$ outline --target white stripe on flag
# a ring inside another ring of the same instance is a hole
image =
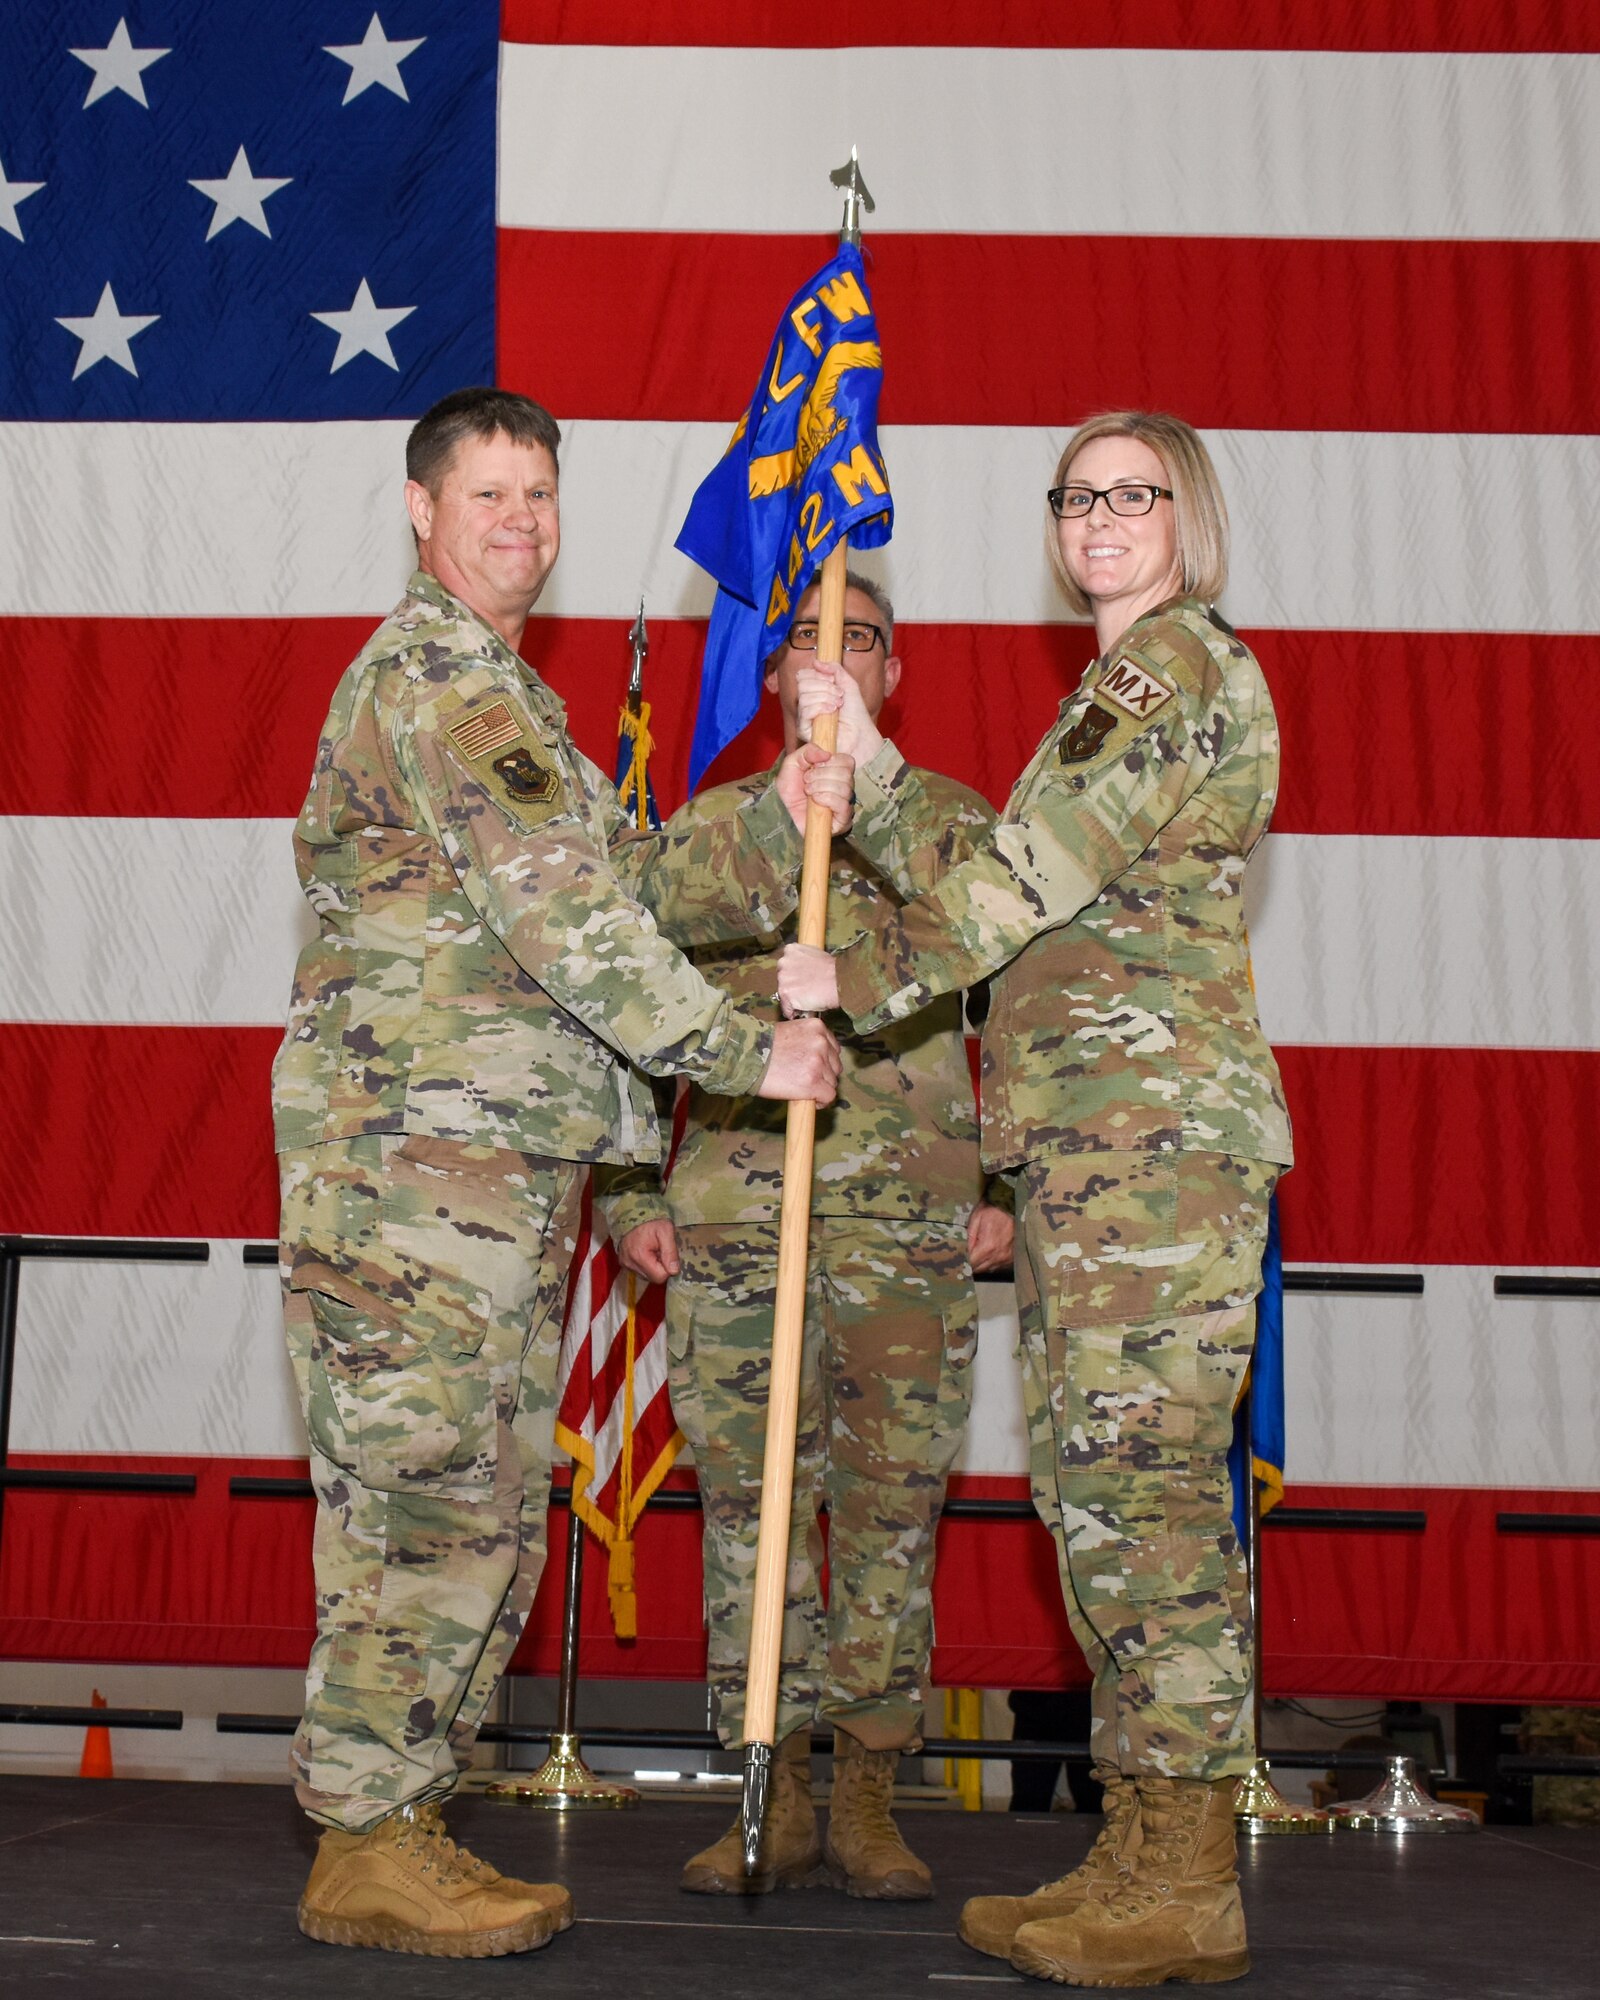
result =
[[[1572,1302],[1496,1299],[1491,1268],[1432,1266],[1420,1298],[1287,1297],[1286,1314],[1289,1477],[1307,1483],[1600,1488],[1600,1375],[1593,1367],[1593,1315]],[[207,1266],[30,1261],[22,1277],[12,1445],[17,1452],[242,1458],[299,1458],[306,1448],[282,1334],[276,1271],[243,1265],[238,1241],[216,1241]],[[972,1423],[957,1470],[1022,1475],[1026,1469],[1010,1288],[984,1284]],[[641,1414],[664,1379],[665,1339],[659,1332],[644,1348],[637,1371]]]
[[[0,531],[14,557],[0,574],[0,616],[380,616],[398,596],[411,562],[401,503],[403,425],[0,426]],[[1600,516],[1600,452],[1593,437],[1282,431],[1211,431],[1234,523],[1234,572],[1224,607],[1245,628],[1600,632],[1600,568],[1590,560],[1589,525]],[[1066,618],[1043,552],[1044,490],[1067,432],[1063,427],[887,426],[881,435],[897,497],[896,539],[874,562],[907,618],[922,623],[1050,623]],[[654,616],[704,615],[711,583],[670,546],[693,490],[726,445],[726,425],[581,419],[567,424],[561,465],[565,547],[539,613],[631,618],[642,587]],[[100,553],[87,565],[72,553],[90,546]]]
[[[868,226],[875,232],[1534,239],[1600,237],[1600,60],[1593,56],[1116,49],[853,48],[829,50],[505,45],[501,53],[499,216],[503,227],[804,234],[821,240],[827,175],[859,140],[878,207]],[[805,73],[805,119],[773,121],[772,106],[793,102],[799,65]]]
[[[1246,879],[1262,1011],[1270,1035],[1288,1044],[1600,1048],[1600,974],[1591,916],[1600,906],[1600,842],[1271,834]],[[294,876],[288,821],[209,821],[199,842],[193,821],[0,818],[0,924],[31,943],[0,961],[0,1020],[278,1026],[285,1018],[295,953],[312,923]],[[595,1365],[598,1369],[626,1317],[620,1286],[595,1313]]]

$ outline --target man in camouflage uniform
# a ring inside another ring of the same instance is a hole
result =
[[[792,902],[806,774],[796,766],[719,824],[639,837],[629,830],[609,785],[566,736],[563,706],[514,650],[559,547],[555,424],[537,404],[495,390],[464,390],[429,411],[409,438],[407,497],[420,560],[405,597],[339,683],[296,834],[297,866],[320,933],[302,952],[274,1082],[287,1331],[306,1414],[318,1508],[314,1554],[319,1622],[293,1759],[300,1802],[325,1829],[300,1911],[301,1929],[325,1941],[460,1957],[540,1946],[573,1919],[564,1889],[508,1882],[449,1841],[438,1818],[524,1625],[542,1565],[562,1291],[582,1170],[592,1161],[659,1157],[653,1100],[637,1073],[690,1075],[709,1090],[831,1097],[838,1057],[824,1028],[801,1046],[710,986],[671,941],[778,924]]]
[[[948,1469],[966,1428],[977,1317],[970,1271],[1010,1259],[1010,1213],[983,1202],[974,1100],[955,994],[908,1022],[841,1040],[844,1069],[837,1100],[817,1121],[806,1319],[773,1791],[758,1872],[745,1877],[738,1827],[685,1866],[684,1888],[714,1894],[796,1885],[820,1876],[822,1859],[810,1794],[809,1741],[815,1719],[834,1726],[837,1757],[825,1861],[837,1885],[872,1898],[929,1896],[930,1873],[902,1841],[888,1812],[899,1755],[916,1744],[930,1668],[933,1541]],[[784,1149],[783,1108],[752,1099],[712,1096],[693,1086],[683,1138],[664,1193],[654,1169],[621,1170],[601,1180],[605,1211],[623,1263],[650,1281],[666,1278],[672,1406],[694,1452],[705,1512],[704,1565],[710,1675],[725,1743],[741,1741],[763,1459]],[[894,857],[902,882],[925,886],[972,852],[994,817],[982,798],[945,777],[920,772],[930,809],[927,845]],[[874,716],[900,677],[888,597],[852,573],[845,596],[845,665]],[[837,946],[877,927],[902,901],[882,873],[837,841],[829,881],[828,939]],[[774,992],[776,934],[696,951],[696,963],[732,995],[754,999]],[[765,676],[782,707],[787,753],[799,745],[795,674],[815,656],[818,589],[813,585]],[[705,825],[745,811],[772,781],[766,772],[702,795],[688,811]],[[828,1506],[828,1601],[823,1601],[819,1503]]]
[[[1107,1829],[1086,1868],[1030,1897],[980,1897],[965,1906],[961,1937],[1037,1976],[1096,1986],[1235,1977],[1248,1966],[1233,1857],[1232,1782],[1252,1760],[1250,1619],[1226,1467],[1233,1404],[1251,1349],[1270,1194],[1292,1148],[1276,1065],[1257,1018],[1239,895],[1246,860],[1266,827],[1276,791],[1277,726],[1255,659],[1199,601],[1163,602],[1093,663],[1039,746],[984,851],[833,958],[791,945],[780,969],[780,994],[793,1009],[843,1006],[859,1033],[907,1020],[938,996],[993,976],[981,1071],[984,1165],[1011,1175],[1017,1196],[1017,1278],[1034,1501],[1055,1538],[1069,1622],[1095,1673],[1091,1745],[1107,1790]],[[853,842],[885,868],[939,819],[897,752],[852,721],[847,691],[839,741],[858,758]]]

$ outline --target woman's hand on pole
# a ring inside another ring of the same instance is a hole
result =
[[[866,706],[860,689],[853,676],[838,664],[820,661],[799,667],[796,674],[796,704],[797,724],[802,741],[809,741],[813,721],[819,714],[836,711],[839,716],[838,749],[860,765],[871,761],[884,740]]]

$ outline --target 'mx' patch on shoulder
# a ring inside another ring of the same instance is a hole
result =
[[[1174,688],[1127,653],[1115,658],[1102,674],[1095,691],[1113,701],[1127,713],[1140,720],[1148,719],[1176,695]]]

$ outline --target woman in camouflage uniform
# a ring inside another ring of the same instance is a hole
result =
[[[914,1012],[938,994],[995,976],[982,1050],[984,1166],[1012,1176],[1017,1204],[1017,1283],[1035,1504],[1055,1536],[1069,1620],[1096,1674],[1091,1745],[1106,1789],[1107,1825],[1083,1866],[1026,1898],[975,1898],[961,1916],[964,1940],[1036,1976],[1095,1986],[1227,1980],[1249,1969],[1235,1867],[1232,1791],[1252,1757],[1250,1617],[1226,1469],[1232,1410],[1251,1349],[1270,1194],[1292,1151],[1277,1067],[1259,1026],[1240,902],[1245,862],[1265,831],[1277,791],[1278,733],[1258,663],[1209,606],[1226,581],[1227,518],[1215,471],[1198,435],[1174,418],[1122,413],[1092,419],[1068,441],[1050,491],[1052,557],[1072,608],[1092,613],[1100,651],[1040,744],[987,844],[886,923],[833,956],[790,947],[779,990],[795,1011],[843,1005],[860,1031]],[[841,747],[857,758],[857,844],[886,861],[927,806],[902,758],[856,713],[847,688],[819,672],[808,707],[841,707]]]

